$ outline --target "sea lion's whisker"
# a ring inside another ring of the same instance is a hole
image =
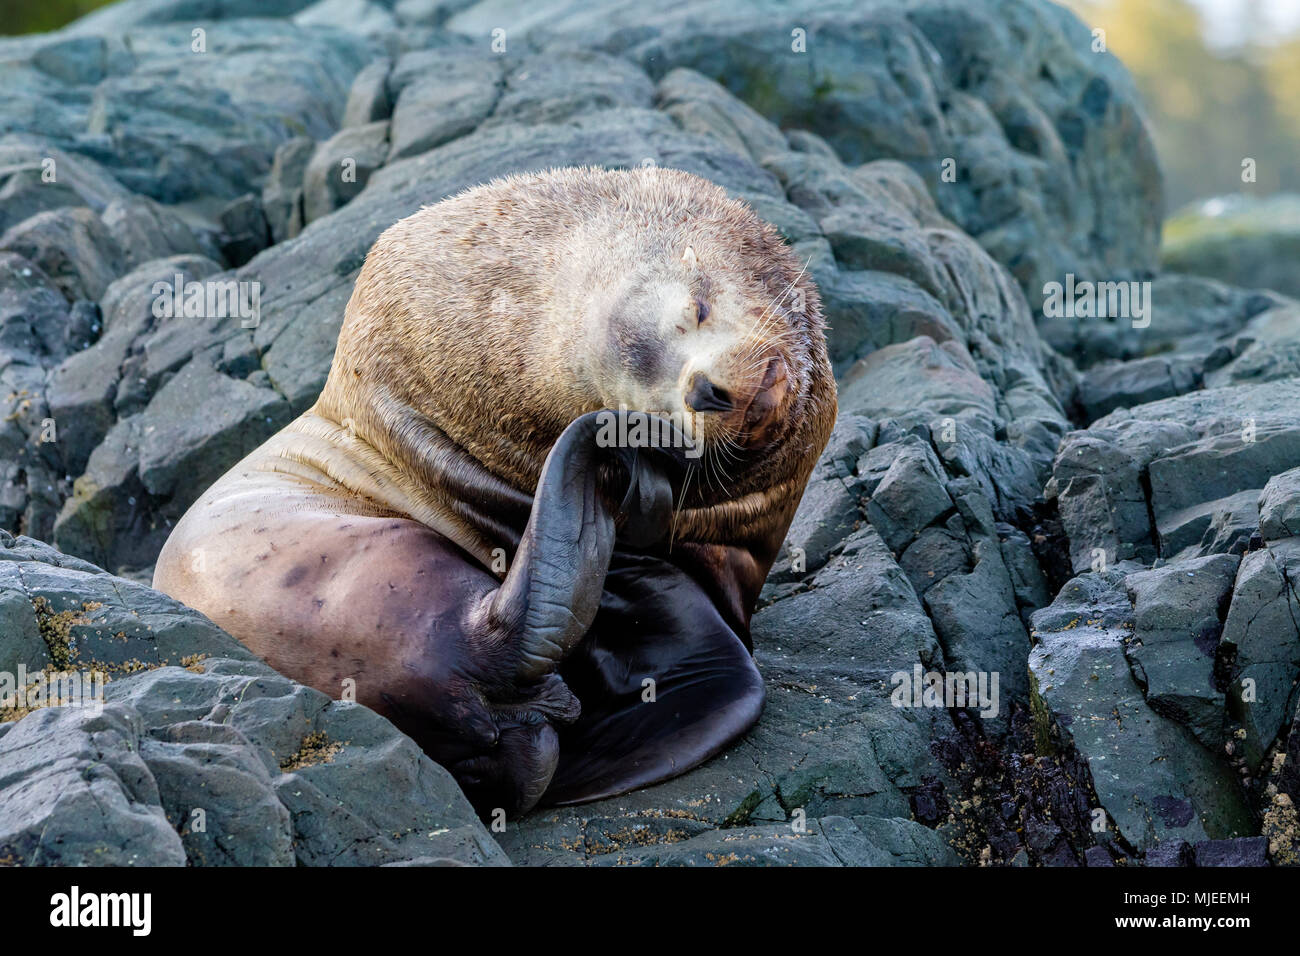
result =
[[[686,471],[676,505],[673,511],[669,535],[669,551],[671,552],[672,546],[675,541],[678,521],[683,511],[691,478],[697,468],[693,462],[687,462]]]
[[[712,461],[715,468],[719,475],[719,479],[722,484],[722,490],[725,492],[726,483],[732,481],[729,473],[723,468],[721,459],[723,446],[718,443],[714,443],[709,450],[712,454]]]
[[[759,322],[761,323],[767,316],[770,311],[775,308],[796,285],[806,272],[811,262],[811,254],[801,270],[780,295],[771,301],[760,317]]]

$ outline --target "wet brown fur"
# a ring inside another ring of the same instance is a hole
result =
[[[730,302],[730,322],[781,354],[791,381],[763,450],[727,466],[727,480],[695,481],[673,532],[678,542],[734,546],[753,554],[754,566],[737,570],[760,586],[835,419],[835,388],[826,355],[819,296],[801,264],[772,227],[715,185],[685,172],[655,168],[621,171],[569,168],[500,179],[419,211],[385,231],[370,252],[351,298],[328,381],[315,407],[287,429],[281,452],[327,472],[351,491],[439,530],[487,564],[496,540],[458,507],[459,485],[484,480],[479,468],[530,495],[548,450],[568,421],[622,398],[593,372],[591,354],[620,345],[594,340],[606,326],[613,293],[634,277],[643,284],[684,282],[698,299]],[[716,301],[709,321],[722,321]]]

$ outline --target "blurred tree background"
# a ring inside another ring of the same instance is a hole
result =
[[[99,7],[106,5],[109,0],[0,0],[0,35],[42,32],[56,29]]]
[[[1166,206],[1171,213],[1192,200],[1228,193],[1248,193],[1258,197],[1279,191],[1300,191],[1300,0],[1059,0],[1092,26],[1105,29],[1108,49],[1128,65],[1144,97],[1166,176]],[[0,0],[0,35],[52,30],[101,5],[107,0]],[[1257,183],[1243,185],[1240,166],[1246,157],[1256,160]]]
[[[1064,0],[1086,23],[1106,30],[1107,47],[1128,67],[1144,97],[1165,175],[1167,211],[1172,212],[1192,200],[1229,193],[1265,194],[1300,190],[1300,0]],[[1242,160],[1256,160],[1256,183],[1242,183]]]

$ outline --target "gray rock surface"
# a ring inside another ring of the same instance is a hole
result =
[[[1046,495],[1057,501],[1076,572],[1090,568],[1099,555],[1110,563],[1127,559],[1153,561],[1157,556],[1169,558],[1200,545],[1219,510],[1237,508],[1237,495],[1263,488],[1273,476],[1300,466],[1300,423],[1293,411],[1300,396],[1300,379],[1282,379],[1271,382],[1203,390],[1114,412],[1093,423],[1088,429],[1067,434],[1059,447]]]
[[[281,242],[298,234],[305,224],[303,205],[303,181],[307,166],[316,152],[316,142],[304,136],[288,140],[278,146],[262,192],[263,207],[273,242]]]
[[[1290,301],[1272,291],[1233,287],[1206,277],[1161,273],[1138,287],[1141,299],[1149,308],[1143,320],[1132,314],[1115,318],[1070,318],[1040,317],[1038,324],[1043,337],[1051,346],[1074,359],[1082,367],[1110,360],[1125,361],[1172,353],[1183,359],[1203,359],[1225,341],[1231,341],[1253,317]],[[1030,304],[1039,307],[1043,301],[1034,290],[1029,291]]]
[[[303,173],[302,198],[304,223],[309,223],[326,215],[344,205],[362,191],[371,175],[383,162],[389,150],[389,122],[385,120],[345,128],[317,147]]]
[[[1212,751],[1221,750],[1224,742],[1224,697],[1215,675],[1216,654],[1240,561],[1235,555],[1212,555],[1130,574],[1124,580],[1133,609],[1133,633],[1126,650],[1130,665],[1152,709],[1187,726],[1202,744]]]
[[[175,8],[155,20],[147,13],[132,23],[125,17],[93,34],[94,17],[73,26],[67,33],[2,41],[7,88],[17,101],[7,109],[0,131],[26,134],[67,152],[92,158],[126,188],[166,203],[210,197],[236,198],[265,176],[277,145],[300,132],[324,139],[339,123],[350,81],[376,50],[371,41],[338,30],[298,26],[274,19],[213,20],[211,7]],[[266,17],[265,5],[247,4],[243,15]],[[184,21],[183,31],[162,24]]]
[[[37,265],[50,277],[70,301],[83,299],[98,300],[116,275],[124,270],[126,260],[122,250],[99,216],[87,207],[67,207],[40,213],[10,228],[0,239],[0,250],[20,255]]]
[[[1258,768],[1266,752],[1295,710],[1295,685],[1300,673],[1300,585],[1296,584],[1300,565],[1300,539],[1289,538],[1243,556],[1234,586],[1233,597],[1222,632],[1222,646],[1230,661],[1229,699],[1240,726],[1235,747],[1252,770]]]
[[[1139,639],[1134,633],[1136,623],[1122,573],[1080,575],[1066,586],[1049,607],[1033,615],[1036,644],[1028,657],[1043,737],[1048,738],[1048,726],[1088,761],[1098,801],[1123,840],[1140,852],[1166,841],[1194,841],[1251,835],[1252,827],[1249,810],[1233,773],[1196,739],[1187,726],[1159,712],[1149,698],[1153,686],[1140,680],[1141,657],[1136,672],[1130,656]],[[1149,645],[1142,643],[1144,660],[1152,660]],[[1156,695],[1170,693],[1157,682]]]
[[[1269,479],[1258,499],[1259,529],[1263,536],[1269,540],[1300,536],[1300,466],[1275,475]]]
[[[1204,366],[1204,378],[1208,387],[1216,387],[1297,377],[1300,373],[1300,305],[1289,301],[1266,308],[1252,317],[1237,333],[1224,337],[1206,359]]]

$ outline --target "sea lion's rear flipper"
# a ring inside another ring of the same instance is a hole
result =
[[[749,653],[700,586],[684,572],[659,558],[616,553],[605,581],[605,596],[589,635],[562,665],[560,673],[583,704],[580,718],[560,731],[560,763],[542,802],[548,804],[574,803],[619,794],[676,776],[717,754],[756,723],[764,700],[763,682]]]

